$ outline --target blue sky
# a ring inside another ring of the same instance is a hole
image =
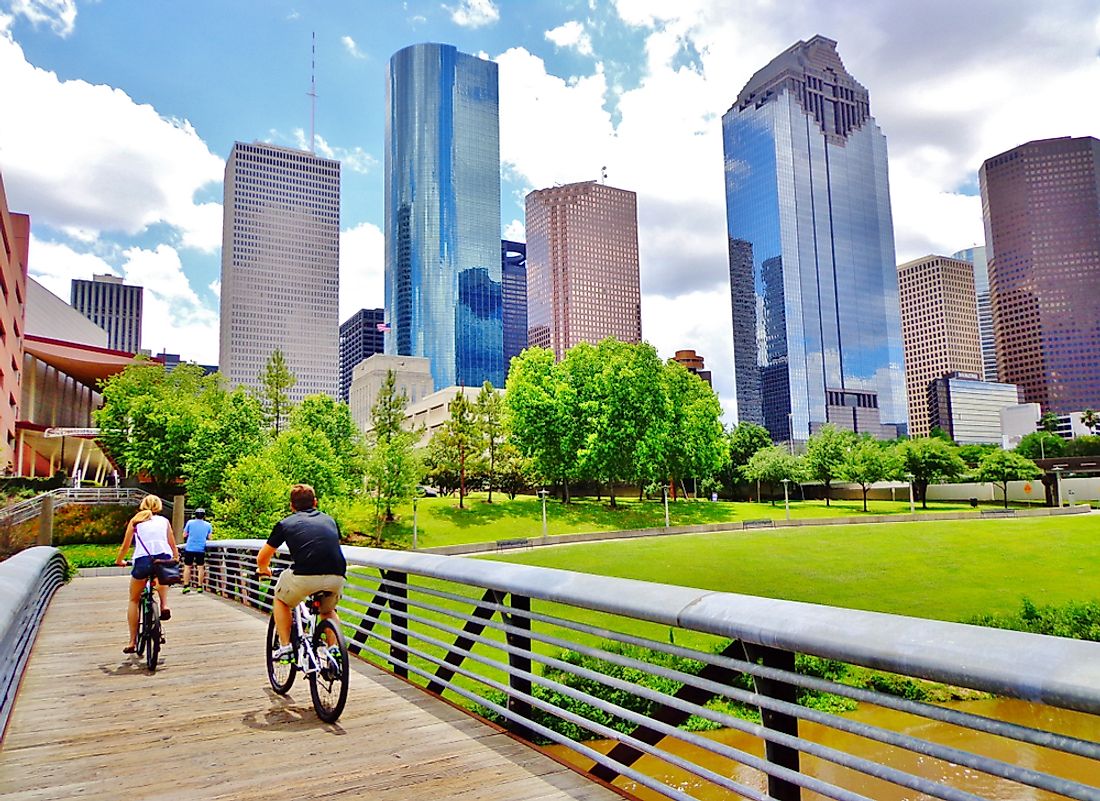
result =
[[[445,2],[198,0],[176,3],[111,0],[0,0],[0,165],[11,209],[32,215],[31,274],[67,301],[69,279],[109,270],[147,287],[144,346],[216,363],[222,172],[233,141],[265,140],[298,147],[309,137],[310,35],[316,33],[317,150],[342,160],[341,316],[382,302],[382,162],[385,67],[393,52],[416,41],[442,41],[499,62],[501,83],[502,233],[523,237],[523,196],[533,188],[596,177],[606,165],[609,183],[638,192],[644,335],[666,356],[679,347],[695,348],[705,356],[727,409],[732,401],[730,310],[726,259],[720,118],[752,73],[789,45],[818,33],[834,38],[847,68],[871,92],[872,112],[888,139],[897,260],[981,244],[983,236],[975,174],[983,159],[1033,138],[1100,135],[1100,106],[1092,101],[1100,84],[1100,8],[1084,0],[1037,4],[1006,0],[900,2],[896,0],[795,0],[781,4],[735,0],[456,0]]]

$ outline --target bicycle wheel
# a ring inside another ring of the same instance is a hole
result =
[[[147,608],[148,619],[146,641],[146,651],[145,656],[148,669],[151,673],[155,671],[158,663],[161,640],[161,627],[159,605],[151,602]]]
[[[150,600],[144,592],[139,602],[139,618],[136,642],[136,653],[139,659],[145,656],[149,640],[149,618]]]
[[[286,694],[290,689],[294,681],[297,669],[293,653],[289,662],[278,662],[273,659],[273,654],[280,646],[273,615],[269,620],[268,632],[266,640],[266,660],[268,677],[273,690],[280,695]]]
[[[313,653],[317,655],[319,671],[309,673],[311,696],[316,713],[323,722],[332,723],[338,719],[347,701],[349,670],[349,659],[346,644],[340,628],[325,618],[319,622],[314,632],[312,642]],[[335,641],[339,644],[330,648],[326,634],[330,632],[335,635]]]

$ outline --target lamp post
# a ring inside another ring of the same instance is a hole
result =
[[[412,547],[414,551],[418,549],[418,502],[424,491],[418,487],[412,499],[413,515]]]
[[[794,443],[793,420],[793,412],[788,414],[788,426],[789,448],[790,455],[794,456]]]
[[[1062,508],[1063,503],[1062,498],[1062,487],[1060,479],[1064,467],[1060,466],[1056,466],[1052,469],[1055,475],[1055,481],[1057,496],[1057,504],[1059,509]]]
[[[663,485],[662,489],[664,510],[665,528],[669,528],[670,524],[668,506],[668,496],[667,485]]]
[[[546,541],[548,536],[547,529],[546,504],[546,500],[549,493],[545,488],[538,490],[538,494],[541,500],[542,508],[542,537],[544,542]]]
[[[782,481],[784,489],[784,499],[786,520],[790,522],[789,496],[788,495],[788,486],[790,479],[783,477]]]
[[[915,476],[911,473],[906,473],[905,477],[909,485],[909,491],[910,511],[911,515],[915,515],[915,507],[913,483]]]

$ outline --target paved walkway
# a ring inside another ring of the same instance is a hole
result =
[[[269,799],[273,798],[456,799],[614,799],[620,796],[562,766],[540,752],[392,676],[355,660],[347,708],[337,725],[322,724],[313,713],[307,683],[299,676],[288,697],[275,696],[267,683],[263,654],[266,620],[240,606],[209,596],[170,594],[173,619],[165,623],[167,640],[155,675],[120,650],[125,643],[124,601],[127,578],[78,578],[58,592],[46,616],[0,754],[0,795],[5,799]]]

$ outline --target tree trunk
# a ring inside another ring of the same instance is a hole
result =
[[[612,480],[608,483],[610,503],[611,508],[617,508],[617,504],[616,499],[614,488],[614,481]]]
[[[925,480],[917,481],[917,486],[922,502],[922,509],[927,509],[927,488],[929,482]]]
[[[1006,481],[1002,484],[1004,504],[1004,507],[1007,511],[1008,507],[1007,488],[1008,481]]]
[[[863,492],[863,511],[866,512],[868,511],[867,502],[868,486],[861,485]]]
[[[464,451],[460,451],[460,485],[459,489],[460,499],[460,509],[464,508],[465,484],[465,456]]]
[[[495,450],[490,444],[490,465],[489,470],[488,493],[488,503],[492,503],[493,480],[494,476],[494,470]]]
[[[831,484],[831,479],[826,479],[824,482],[826,504],[828,508],[830,506]]]

